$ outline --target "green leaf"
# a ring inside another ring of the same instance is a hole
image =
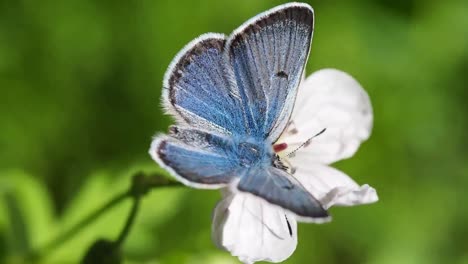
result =
[[[2,186],[0,193],[0,211],[0,230],[6,234],[7,240],[5,243],[10,250],[7,255],[23,256],[52,238],[55,223],[52,212],[51,200],[43,184],[33,177],[32,177],[20,170],[6,170],[0,172],[0,186]]]

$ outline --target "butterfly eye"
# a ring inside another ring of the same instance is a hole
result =
[[[282,170],[286,171],[288,170],[288,166],[285,165],[283,161],[283,159],[282,161],[278,155],[274,155],[272,158],[272,165],[277,168]]]
[[[295,174],[296,170],[296,168],[287,160],[289,159],[279,159],[281,158],[277,155],[275,155],[272,160],[272,165],[277,168],[282,170],[286,171],[292,175]]]

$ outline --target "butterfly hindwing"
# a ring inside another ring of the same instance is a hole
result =
[[[238,176],[237,172],[238,168],[232,158],[227,155],[225,149],[229,148],[230,141],[227,138],[191,128],[171,127],[170,131],[170,135],[161,135],[156,137],[153,141],[150,151],[151,157],[180,181],[187,185],[200,188],[218,188],[223,187],[230,183],[234,178]]]
[[[312,196],[296,179],[283,170],[273,167],[268,168],[260,168],[247,171],[247,174],[242,177],[238,184],[237,188],[241,191],[251,193],[266,200],[267,201],[288,210],[303,219],[313,219],[311,218],[327,220],[328,214],[319,201]]]

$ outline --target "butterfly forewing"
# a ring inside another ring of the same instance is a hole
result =
[[[246,130],[250,136],[268,139],[275,141],[284,129],[291,114],[297,91],[309,52],[313,28],[313,12],[310,6],[303,4],[289,4],[271,10],[257,16],[247,22],[233,33],[228,40],[226,50],[233,76],[237,85],[235,93],[241,101],[241,105],[247,125]]]
[[[167,71],[165,78],[164,85],[165,92],[163,96],[163,103],[166,109],[180,122],[186,123],[193,127],[221,133],[231,134],[244,129],[244,126],[236,99],[230,95],[232,89],[226,69],[227,65],[223,56],[223,51],[225,44],[225,40],[224,35],[210,33],[201,36],[190,43],[178,54]]]

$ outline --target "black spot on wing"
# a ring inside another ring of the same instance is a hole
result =
[[[288,79],[288,74],[284,71],[280,71],[276,73],[276,76],[280,78],[283,78]]]
[[[292,238],[293,233],[292,235],[292,229],[290,224],[286,215],[285,214],[285,219],[287,224],[289,233]]]

